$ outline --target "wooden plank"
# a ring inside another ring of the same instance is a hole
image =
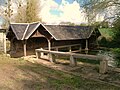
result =
[[[64,52],[52,51],[46,50],[36,49],[37,52],[41,52],[48,53],[61,55],[70,56],[70,53],[68,52]]]
[[[52,54],[66,56],[70,56],[71,55],[76,58],[88,59],[97,60],[101,60],[105,57],[103,57],[92,55],[79,54],[66,52],[61,52],[55,51],[41,50],[40,49],[38,50],[36,49],[37,52],[41,52],[48,53],[50,52]]]
[[[80,54],[72,53],[73,57],[77,58],[88,59],[97,60],[101,60],[102,58],[102,57],[94,55],[90,55]]]
[[[76,58],[81,58],[86,59],[90,58],[88,59],[98,60],[102,60],[103,57],[98,56],[94,55],[90,55],[80,54],[73,53],[65,52],[51,51],[45,50],[36,49],[37,52],[41,52],[54,54],[61,55],[70,56],[71,55]]]
[[[81,52],[81,50],[75,50],[70,52],[74,53],[77,52]]]

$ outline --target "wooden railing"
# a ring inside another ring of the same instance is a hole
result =
[[[72,66],[76,66],[77,64],[76,58],[86,59],[95,60],[99,60],[100,61],[99,72],[102,73],[106,73],[107,71],[108,66],[108,62],[106,58],[104,57],[93,55],[79,54],[68,52],[64,52],[52,51],[40,49],[36,49],[36,55],[37,59],[40,58],[41,58],[41,53],[47,53],[49,55],[49,59],[52,63],[56,62],[56,56],[62,56],[60,55],[65,56],[66,56],[70,58],[70,65]]]
[[[81,49],[81,44],[71,44],[73,45],[69,45],[57,46],[51,47],[51,49],[53,49],[57,51],[62,48],[69,48],[70,53],[72,51],[72,47],[79,46],[79,50],[76,51],[80,51]],[[48,48],[45,48],[43,49],[48,50]],[[74,50],[73,52],[75,52]]]

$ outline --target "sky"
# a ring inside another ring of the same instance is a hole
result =
[[[86,16],[86,15],[83,10],[84,10],[84,9],[80,7],[80,3],[79,3],[75,0],[41,0],[41,3],[42,9],[40,13],[40,17],[42,18],[42,21],[47,23],[48,24],[59,24],[61,22],[69,22],[77,24],[83,23],[87,23]],[[80,0],[82,4],[82,2],[84,0]],[[98,15],[98,21],[99,19],[100,15],[99,17]],[[15,11],[17,10],[12,10]],[[1,20],[0,23],[1,25]]]
[[[86,23],[87,22],[85,18],[86,18],[85,15],[87,15],[83,12],[83,8],[81,8],[79,3],[78,3],[74,0],[42,0],[42,3],[43,7],[41,12],[41,16],[43,21],[52,24],[50,23],[55,24],[59,24],[61,22],[69,22],[78,24],[82,23]]]

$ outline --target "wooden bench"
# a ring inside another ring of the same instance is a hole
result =
[[[70,65],[72,66],[76,66],[77,64],[76,58],[86,59],[95,60],[99,60],[100,61],[99,72],[102,73],[106,73],[107,72],[108,64],[108,60],[104,57],[93,55],[79,54],[68,52],[66,52],[52,51],[40,49],[36,49],[36,55],[37,59],[41,58],[41,53],[47,53],[49,55],[49,59],[52,63],[56,62],[56,56],[59,56],[57,55],[62,56],[66,56],[70,58]]]

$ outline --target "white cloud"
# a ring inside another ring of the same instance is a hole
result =
[[[56,21],[58,19],[57,16],[51,14],[50,11],[52,8],[57,8],[58,6],[59,5],[52,0],[42,0],[41,2],[42,6],[41,15],[43,21],[48,23],[52,23]]]
[[[80,8],[79,4],[75,1],[74,0],[73,4],[65,3],[65,4],[60,7],[62,8],[60,8],[63,13],[62,13],[61,17],[63,21],[71,22],[76,23],[81,23],[86,22],[85,18],[85,14],[82,9],[83,8]],[[65,0],[63,0],[63,1],[64,1]]]
[[[84,23],[86,22],[85,17],[85,13],[84,13],[82,8],[80,8],[79,4],[75,1],[71,4],[69,4],[66,0],[62,0],[62,1],[61,5],[59,5],[53,0],[42,0],[42,3],[43,7],[41,12],[42,20],[45,22],[49,23],[53,23],[57,24],[61,22],[67,22],[80,23]],[[50,11],[52,9],[56,9],[61,12],[63,13],[60,13],[60,15],[51,14]]]

